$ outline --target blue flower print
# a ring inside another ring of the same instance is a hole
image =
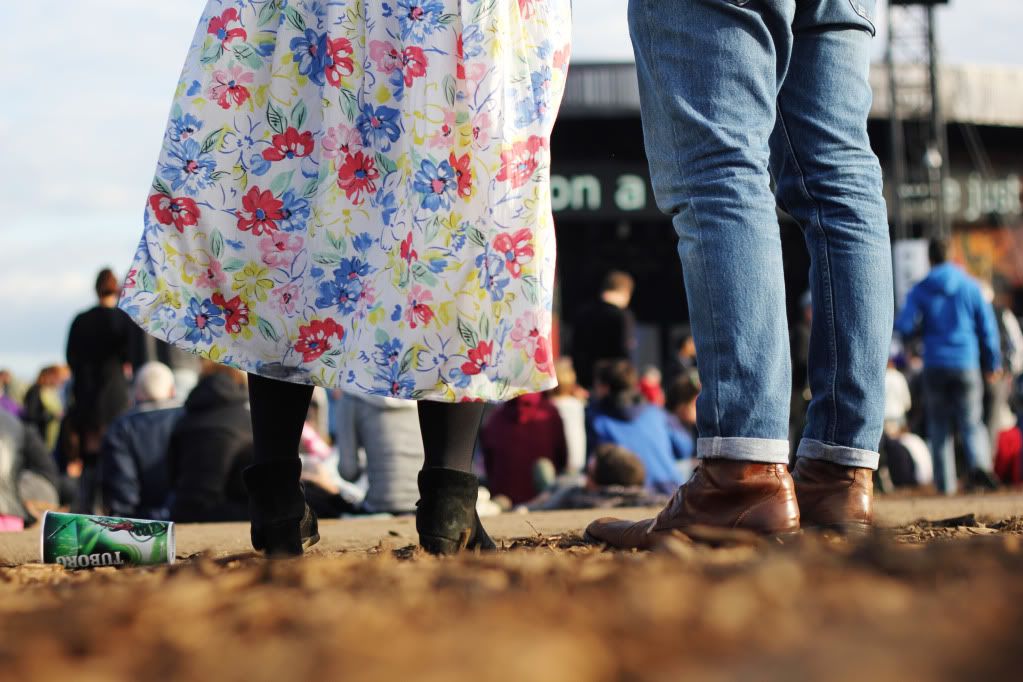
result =
[[[280,229],[286,232],[292,232],[304,229],[310,215],[311,209],[308,201],[301,197],[297,196],[293,190],[288,190],[281,198],[283,205],[281,209],[283,216],[278,222]]]
[[[510,284],[510,277],[504,274],[505,267],[504,260],[501,255],[493,253],[488,246],[486,250],[476,258],[475,264],[479,271],[478,276],[481,287],[488,291],[494,302],[503,300],[505,293],[505,288]]]
[[[439,165],[428,159],[422,161],[420,170],[416,173],[413,185],[414,190],[422,195],[421,207],[434,211],[450,208],[453,196],[457,190],[457,180],[455,171],[448,160],[443,160]]]
[[[373,239],[369,233],[363,233],[353,238],[352,244],[356,250],[363,253],[369,250],[373,243]]]
[[[180,142],[193,136],[203,128],[203,122],[196,117],[190,114],[172,119],[168,131],[168,137],[175,142]]]
[[[261,176],[267,173],[270,169],[272,165],[270,161],[264,158],[261,153],[256,153],[250,158],[249,169],[251,173],[257,176]]]
[[[527,127],[535,121],[544,121],[549,110],[549,90],[551,75],[550,67],[545,67],[531,74],[531,92],[530,96],[520,101],[517,106],[518,114],[516,121],[516,127]]]
[[[290,48],[293,53],[300,74],[308,77],[315,85],[325,86],[325,69],[326,61],[329,56],[328,49],[328,36],[326,32],[319,34],[312,29],[307,28],[304,35],[293,38],[290,43]]]
[[[192,343],[211,343],[214,338],[221,336],[225,322],[221,308],[213,303],[210,299],[206,299],[200,303],[198,299],[192,298],[189,303],[189,307],[183,321],[188,331],[185,338]]]
[[[199,142],[194,139],[190,138],[184,141],[171,144],[167,152],[167,162],[161,166],[161,177],[171,182],[172,189],[176,191],[184,189],[187,194],[194,195],[201,190],[209,188],[214,184],[213,175],[216,168],[216,163],[212,155],[208,153],[202,153]]]
[[[390,151],[393,142],[397,141],[401,134],[400,121],[400,113],[397,109],[381,106],[374,109],[371,104],[365,104],[356,122],[356,127],[361,135],[364,146],[375,148],[383,152]]]
[[[374,378],[378,384],[374,389],[374,393],[387,396],[406,399],[411,398],[415,387],[415,382],[408,372],[402,372],[400,363],[396,362],[386,367],[383,371],[377,372]]]
[[[392,338],[380,343],[376,344],[376,349],[373,355],[373,360],[376,365],[382,367],[388,367],[398,363],[401,357],[403,348],[401,340]]]
[[[334,281],[320,282],[319,289],[320,295],[315,302],[316,307],[321,309],[335,307],[343,314],[350,314],[354,312],[357,304],[364,291],[364,284],[361,278],[365,277],[372,271],[368,263],[364,262],[357,258],[343,259],[338,267],[334,271]]]
[[[441,20],[444,13],[443,3],[439,0],[397,0],[395,12],[398,16],[402,41],[421,43],[442,25]]]

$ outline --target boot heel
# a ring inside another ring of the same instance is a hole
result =
[[[294,521],[266,523],[260,529],[260,533],[264,552],[269,557],[289,557],[302,555],[304,545],[299,524]]]
[[[468,530],[457,540],[453,540],[449,538],[431,535],[420,534],[419,538],[421,547],[430,554],[447,556],[454,555],[467,548],[470,535]]]

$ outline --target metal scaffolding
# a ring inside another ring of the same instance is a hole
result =
[[[939,59],[935,26],[935,7],[946,4],[949,0],[888,0],[888,35],[886,57],[889,84],[890,139],[893,233],[896,240],[916,237],[949,237],[951,224],[945,211],[944,189],[948,171],[948,145],[946,125],[941,105]]]

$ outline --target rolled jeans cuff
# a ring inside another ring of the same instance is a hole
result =
[[[802,438],[797,453],[797,457],[821,460],[845,466],[877,470],[879,465],[879,454],[873,451],[843,446],[831,445],[817,440]]]
[[[709,437],[697,439],[697,458],[706,459],[717,458],[775,464],[789,464],[789,442],[784,440],[732,437]]]

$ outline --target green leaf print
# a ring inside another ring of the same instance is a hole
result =
[[[403,374],[407,372],[412,368],[414,357],[414,348],[409,348],[405,353],[402,358],[400,366],[400,373]]]
[[[457,88],[455,78],[449,74],[443,79],[443,88],[448,105],[453,107],[455,103]]]
[[[220,128],[210,133],[204,138],[201,149],[201,153],[208,153],[214,150],[218,146],[225,128]]]
[[[213,40],[202,51],[200,59],[201,63],[208,64],[217,62],[223,55],[224,51],[221,41]]]
[[[388,157],[380,153],[378,153],[375,158],[377,167],[386,175],[397,171],[397,165]]]
[[[387,333],[382,328],[377,328],[375,332],[374,338],[376,345],[381,345],[385,344],[389,341],[389,337]]]
[[[475,348],[478,344],[478,338],[476,333],[462,318],[458,318],[457,326],[460,336],[469,348]]]
[[[290,188],[292,179],[294,175],[294,170],[281,174],[276,177],[270,186],[270,190],[275,196],[279,197],[283,195],[286,190]]]
[[[213,256],[219,260],[223,252],[224,244],[224,238],[219,230],[214,229],[210,236],[210,246]]]
[[[285,8],[285,13],[288,20],[296,30],[304,33],[306,29],[306,24],[302,15],[295,9],[289,6],[290,7]]]
[[[260,69],[263,65],[263,61],[258,52],[254,47],[246,43],[232,47],[232,50],[237,60],[254,70]]]
[[[304,99],[300,99],[299,101],[292,110],[291,115],[292,121],[295,128],[301,130],[302,127],[307,118],[308,112],[307,106]]]
[[[525,296],[531,304],[536,305],[539,301],[539,284],[537,278],[531,275],[522,277],[522,289]]]
[[[279,13],[279,0],[269,0],[263,7],[260,12],[258,18],[258,26],[264,26],[269,24],[275,20]]]
[[[322,265],[326,265],[330,266],[339,264],[343,258],[340,254],[323,252],[313,253],[312,259],[315,262]]]
[[[304,198],[309,199],[315,197],[318,191],[319,183],[319,178],[317,177],[309,180],[304,187],[302,193]]]
[[[259,318],[257,325],[257,327],[264,338],[275,343],[279,341],[279,336],[273,325],[263,318]]]
[[[154,291],[152,276],[144,269],[140,269],[137,280],[139,288],[143,291],[148,293]]]
[[[235,272],[243,269],[245,265],[245,261],[237,257],[233,258],[223,265],[223,269],[227,272]]]
[[[342,89],[341,92],[342,97],[340,104],[342,110],[346,117],[350,122],[354,122],[358,108],[358,102],[354,93],[346,89]]]
[[[480,247],[486,247],[486,240],[485,236],[478,228],[473,227],[468,230],[468,238],[475,244]]]
[[[160,178],[155,178],[153,184],[153,188],[159,193],[171,197],[172,193],[170,189]]]
[[[287,127],[287,121],[282,111],[274,105],[272,101],[268,101],[267,110],[267,121],[273,131],[279,134],[283,134]]]
[[[484,339],[488,339],[490,336],[490,322],[488,317],[482,316],[480,324],[480,334]]]
[[[411,269],[413,278],[417,281],[424,283],[431,287],[437,286],[438,281],[434,274],[430,270],[427,265],[421,262],[416,262]]]

